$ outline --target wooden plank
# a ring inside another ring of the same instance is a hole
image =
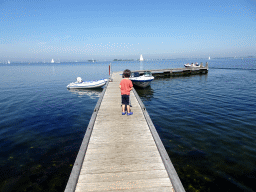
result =
[[[115,160],[114,158],[112,159],[97,161],[98,160],[92,161],[87,161],[82,167],[80,175],[81,174],[85,174],[106,173],[127,172],[129,172],[151,170],[165,170],[165,168],[162,162],[160,157],[159,156],[155,158],[154,157],[150,158],[130,158],[124,159],[119,161],[119,159]],[[99,164],[96,163],[100,162],[99,163]],[[97,166],[94,165],[97,164]],[[139,160],[144,160],[142,161]]]
[[[109,173],[91,174],[82,174],[80,175],[81,183],[85,183],[97,180],[97,181],[102,182],[118,181],[137,180],[148,179],[165,178],[168,176],[165,170],[153,170],[155,171],[149,170],[149,171],[145,171],[127,172],[116,172],[115,174]]]
[[[118,155],[121,153],[129,154],[131,157],[134,153],[134,155],[137,153],[151,152],[157,150],[156,146],[152,144],[152,142],[142,145],[142,142],[139,143],[130,141],[122,142],[121,143],[117,145],[113,142],[106,145],[105,143],[96,144],[96,145],[92,143],[88,149],[89,151],[90,149],[90,153],[97,154],[101,155],[101,158],[104,158],[103,155],[113,154]],[[117,153],[113,153],[114,150]],[[88,152],[86,156],[89,156]],[[92,160],[94,159],[90,159],[88,160]],[[145,143],[144,141],[143,143]]]
[[[129,192],[127,191],[132,192],[174,192],[174,189],[170,187],[161,187],[157,186],[159,187],[143,188],[144,189],[138,188],[134,188],[118,189],[113,189],[107,190],[105,191],[112,192]],[[98,191],[100,190],[97,190],[93,192],[102,192],[102,190]]]
[[[172,189],[172,187],[170,183],[169,178],[157,178],[155,179],[137,180],[125,181],[107,182],[87,183],[79,183],[77,187],[77,192],[92,191],[101,191],[114,190],[118,191],[123,190],[130,191],[127,189],[136,189],[142,191],[144,191],[144,189],[158,187],[169,187],[170,192]]]

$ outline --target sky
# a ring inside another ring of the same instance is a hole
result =
[[[44,61],[48,62],[52,59],[63,61],[84,61],[92,59],[99,60],[128,59],[138,59],[141,53],[145,59],[203,58],[225,57],[256,56],[256,0],[216,0],[212,1],[198,0],[109,0],[6,0],[0,0],[0,61]]]

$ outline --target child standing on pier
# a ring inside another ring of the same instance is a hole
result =
[[[131,72],[129,69],[125,69],[123,73],[124,79],[121,80],[119,87],[121,91],[122,99],[122,115],[124,115],[126,114],[125,109],[126,105],[127,107],[127,114],[128,116],[133,114],[133,112],[130,112],[130,107],[129,102],[130,96],[130,92],[133,88],[133,85],[131,80],[129,79]]]

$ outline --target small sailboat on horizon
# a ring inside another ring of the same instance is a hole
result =
[[[210,55],[208,59],[209,61],[210,59]]]
[[[140,56],[140,61],[143,61],[144,60],[142,54]]]
[[[51,63],[54,63],[54,59],[53,60],[52,58]]]

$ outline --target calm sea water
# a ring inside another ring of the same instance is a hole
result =
[[[255,95],[256,87],[256,59],[213,59],[209,61],[209,73],[205,75],[200,75],[170,78],[156,78],[148,88],[137,90],[151,117],[186,191],[256,191],[255,183],[256,179],[256,131],[256,99]],[[102,89],[79,91],[70,91],[66,89],[66,85],[75,81],[79,75],[84,80],[107,78],[109,62],[95,63],[43,64],[13,64],[0,66],[0,84],[1,88],[0,105],[0,191],[64,191],[70,173],[92,113]],[[194,62],[190,60],[163,60],[165,61],[123,62],[112,62],[113,71],[122,71],[127,68],[132,70],[143,69],[156,69],[182,67],[184,63]],[[206,60],[197,60],[201,62],[205,64]]]

